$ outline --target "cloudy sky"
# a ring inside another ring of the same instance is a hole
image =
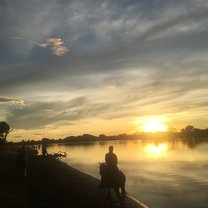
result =
[[[202,0],[84,0],[19,0],[15,1],[7,0],[0,0],[0,119],[8,122],[14,129],[10,137],[15,140],[22,138],[31,139],[39,139],[43,137],[57,138],[69,135],[79,135],[85,133],[89,133],[97,135],[103,133],[107,134],[130,133],[138,130],[141,123],[148,118],[157,118],[172,128],[180,129],[189,124],[202,128],[208,128],[208,0]]]

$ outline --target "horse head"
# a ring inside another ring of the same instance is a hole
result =
[[[99,161],[100,174],[101,175],[105,174],[106,170],[106,166],[107,167],[105,163],[100,163]]]

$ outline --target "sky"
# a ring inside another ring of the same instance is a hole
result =
[[[137,132],[142,124],[151,119],[155,119],[171,128],[179,130],[187,125],[193,125],[198,128],[208,128],[208,0],[202,0],[97,0],[19,0],[15,1],[7,0],[0,0],[0,120],[7,121],[14,130],[10,134],[10,139],[16,141],[23,139],[60,138],[71,135],[80,135],[86,133],[97,135],[102,134],[108,135]]]

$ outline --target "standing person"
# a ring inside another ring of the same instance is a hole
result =
[[[109,151],[105,156],[105,162],[107,166],[109,171],[113,171],[118,170],[117,163],[118,165],[118,162],[117,155],[113,153],[113,146],[109,146]]]
[[[42,154],[44,157],[48,154],[47,151],[46,144],[44,142],[42,145]]]
[[[26,177],[27,175],[27,171],[28,161],[27,157],[26,148],[23,140],[22,145],[22,146],[17,157],[17,165],[20,169],[20,172],[23,177]]]

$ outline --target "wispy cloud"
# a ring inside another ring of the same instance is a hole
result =
[[[208,16],[208,8],[200,8],[184,14],[181,14],[178,16],[173,17],[166,20],[161,20],[147,29],[144,33],[137,38],[136,41],[140,41],[149,39],[154,36],[165,32],[169,29],[175,29],[178,25],[178,31],[176,32],[180,32],[181,31],[181,27],[188,28],[188,26],[194,30],[197,30],[193,26],[194,23],[198,23],[199,26],[201,26],[200,22],[204,23],[207,20]],[[170,35],[170,33],[168,33],[165,35]]]
[[[24,129],[32,129],[43,128],[50,124],[61,121],[74,121],[79,119],[96,115],[96,112],[102,109],[103,105],[90,104],[85,97],[79,97],[68,101],[38,102],[26,105],[22,108],[15,108],[11,109],[7,115],[6,119],[10,123],[17,128]]]
[[[64,47],[64,43],[62,39],[60,38],[48,38],[46,41],[38,44],[37,45],[41,47],[45,48],[49,47],[51,50],[52,54],[59,56],[62,56],[69,52],[69,50],[65,45]]]
[[[24,100],[20,99],[9,98],[1,97],[0,98],[0,104],[3,103],[18,104],[22,104],[20,105],[24,104]]]

